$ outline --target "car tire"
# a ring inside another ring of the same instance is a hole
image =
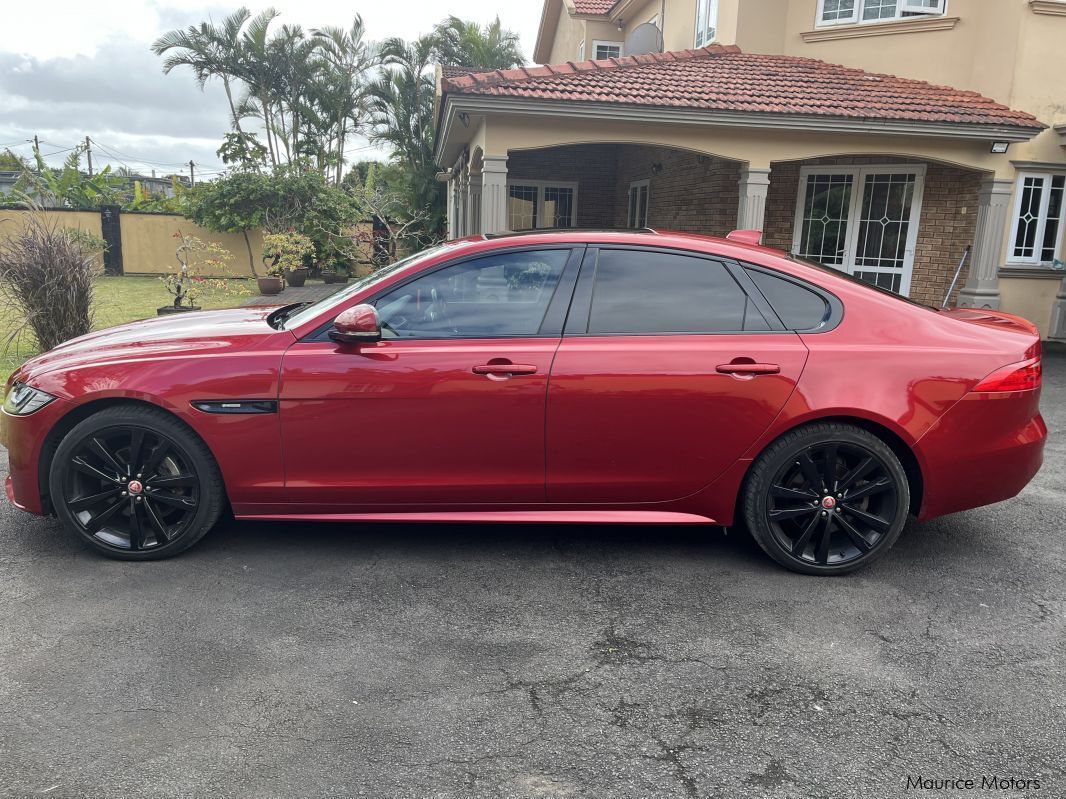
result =
[[[910,503],[910,491],[906,472],[893,450],[875,435],[859,427],[838,423],[815,423],[790,432],[778,439],[757,458],[748,476],[743,495],[743,517],[754,539],[769,556],[788,569],[804,574],[830,576],[851,573],[880,559],[894,545],[906,524]]]
[[[120,405],[100,410],[75,425],[58,444],[49,471],[50,498],[59,521],[81,541],[107,557],[123,560],[156,560],[172,557],[192,547],[215,525],[226,503],[220,471],[209,449],[191,428],[162,409],[138,405]]]

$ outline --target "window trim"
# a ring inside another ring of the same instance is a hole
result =
[[[754,292],[766,302],[770,314],[781,324],[784,329],[799,334],[820,334],[828,332],[839,326],[844,316],[844,306],[841,300],[833,293],[813,283],[778,270],[748,262],[739,262],[740,271]],[[804,329],[790,327],[782,320],[756,283],[750,276],[748,272],[757,272],[789,282],[809,291],[822,298],[827,303],[827,310],[822,322],[817,327]]]
[[[545,188],[554,188],[573,189],[573,202],[571,210],[570,229],[577,228],[577,223],[579,192],[579,183],[575,181],[563,181],[508,178],[506,185],[507,190],[506,199],[509,203],[510,197],[509,193],[512,186],[528,186],[537,188],[536,214],[539,221],[544,219]],[[531,231],[561,229],[552,227],[521,228],[522,231]],[[508,227],[510,222],[509,209],[507,215]]]
[[[924,11],[914,8],[907,8],[908,0],[896,0],[896,12],[892,17],[864,20],[862,16],[863,0],[855,0],[855,5],[850,17],[828,21],[824,20],[825,0],[818,0],[816,12],[815,28],[832,28],[844,25],[872,25],[905,22],[913,20],[925,20],[947,16],[949,0],[940,0],[941,6],[939,11]]]
[[[716,42],[717,40],[719,13],[719,0],[696,0],[694,39],[694,48],[701,48]],[[708,22],[713,18],[713,24],[714,34],[701,41],[700,37],[701,31],[705,31],[712,27]]]
[[[593,60],[604,60],[615,56],[607,56],[603,58],[599,57],[598,49],[600,46],[613,47],[617,47],[619,52],[618,58],[624,55],[624,42],[620,41],[602,40],[593,39],[592,42],[592,46]]]
[[[1026,171],[1017,173],[1006,264],[1008,266],[1015,266],[1043,268],[1052,268],[1052,262],[1044,261],[1038,254],[1044,248],[1038,243],[1043,241],[1048,219],[1047,215],[1050,203],[1052,178],[1065,176],[1064,171]],[[1037,233],[1034,243],[1034,253],[1032,257],[1015,256],[1015,243],[1020,224],[1024,181],[1028,178],[1042,178],[1043,185]],[[1058,217],[1058,233],[1052,260],[1061,260],[1064,234],[1066,230],[1066,195]]]
[[[639,229],[647,228],[650,214],[650,179],[645,179],[630,182],[627,192],[627,228],[636,230]],[[632,220],[631,209],[632,211],[632,196],[635,189],[639,190],[641,188],[646,188],[646,200],[645,204],[643,224],[635,224],[641,220]]]

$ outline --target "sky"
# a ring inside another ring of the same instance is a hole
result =
[[[219,21],[241,3],[205,3],[188,0],[51,0],[45,7],[32,2],[11,2],[4,9],[4,35],[0,41],[0,147],[30,157],[34,134],[40,138],[42,155],[55,164],[88,135],[93,141],[93,165],[109,163],[116,167],[125,165],[146,174],[188,171],[189,159],[196,163],[197,177],[212,177],[224,169],[215,152],[228,128],[226,103],[220,84],[210,84],[201,92],[188,69],[177,69],[163,76],[160,58],[151,53],[150,44],[165,31],[194,25],[207,18]],[[282,13],[279,22],[296,23],[308,28],[336,25],[348,28],[355,13],[361,13],[371,39],[419,37],[449,13],[486,24],[498,14],[504,26],[520,33],[524,55],[531,57],[541,10],[541,0],[452,0],[446,5],[436,0],[378,0],[364,4],[320,0],[278,1],[271,3],[245,2],[253,14],[270,5]],[[384,158],[387,154],[360,141],[349,146],[349,159]]]

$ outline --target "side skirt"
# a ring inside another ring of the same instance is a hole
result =
[[[581,524],[684,525],[715,525],[715,521],[707,517],[694,514],[662,511],[540,510],[536,511],[439,512],[309,513],[235,513],[238,520],[336,522],[388,522],[487,523]]]

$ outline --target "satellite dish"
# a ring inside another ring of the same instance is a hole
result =
[[[625,43],[625,55],[638,55],[663,52],[663,38],[662,33],[654,23],[649,22],[640,25],[635,28]]]

